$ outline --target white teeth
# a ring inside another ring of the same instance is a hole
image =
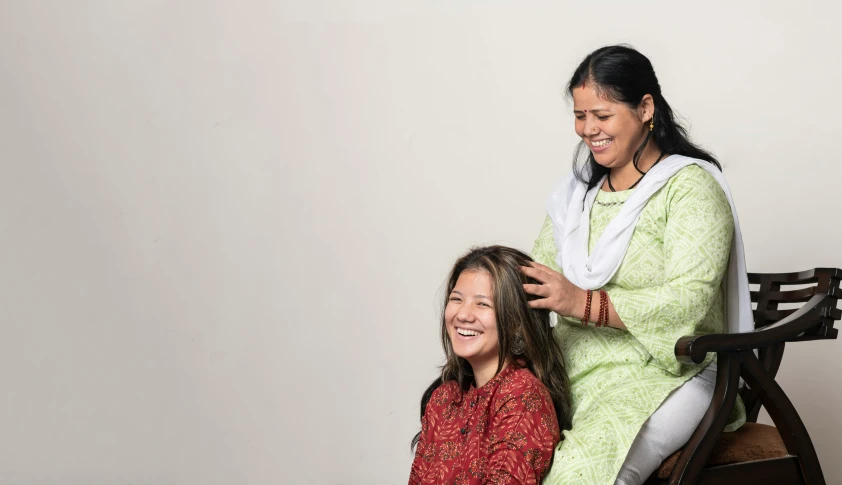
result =
[[[478,332],[460,328],[457,328],[457,333],[463,336],[476,336],[481,334]]]
[[[603,140],[592,142],[592,145],[596,147],[603,147],[609,144],[612,140],[613,139],[606,139],[604,140]]]

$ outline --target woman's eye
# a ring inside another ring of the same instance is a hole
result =
[[[490,305],[484,302],[480,302],[479,305],[480,306],[482,306],[490,308]]]
[[[576,115],[576,119],[579,120],[584,120],[585,118],[585,116],[583,115]]]
[[[600,121],[604,121],[608,119],[610,117],[608,116],[597,116],[597,117]]]
[[[457,297],[451,297],[450,296],[449,301],[453,302],[457,302],[461,301],[461,299]]]

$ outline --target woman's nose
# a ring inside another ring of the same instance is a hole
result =
[[[474,320],[474,315],[469,305],[462,305],[459,309],[456,316],[459,321],[470,322]]]
[[[593,121],[590,117],[586,117],[584,121],[583,130],[583,136],[590,136],[595,134],[598,130]]]

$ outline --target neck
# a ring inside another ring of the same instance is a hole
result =
[[[637,169],[635,167],[632,160],[620,167],[615,167],[611,169],[611,183],[616,191],[626,190],[636,183],[642,176],[641,172],[645,173],[654,166],[662,152],[655,142],[650,140],[639,158]]]
[[[495,359],[490,361],[479,363],[470,362],[474,376],[476,387],[479,388],[483,386],[494,377],[497,371],[498,361],[499,360]],[[500,370],[504,369],[508,366],[508,362],[504,362],[503,366]]]

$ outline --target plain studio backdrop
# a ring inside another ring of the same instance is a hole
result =
[[[454,259],[474,244],[503,243],[529,251],[544,218],[544,201],[552,185],[569,171],[575,143],[572,114],[562,86],[588,51],[609,43],[628,42],[652,59],[669,102],[689,123],[693,138],[719,156],[737,202],[750,271],[794,271],[820,266],[842,267],[837,187],[840,183],[842,9],[837,2],[582,2],[370,0],[350,1],[4,0],[0,6],[0,286],[0,484],[272,484],[361,485],[406,483],[411,459],[408,442],[419,427],[418,399],[441,363],[438,311],[441,286]],[[797,406],[814,440],[829,484],[842,482],[839,408],[842,341],[788,345],[779,380]]]

